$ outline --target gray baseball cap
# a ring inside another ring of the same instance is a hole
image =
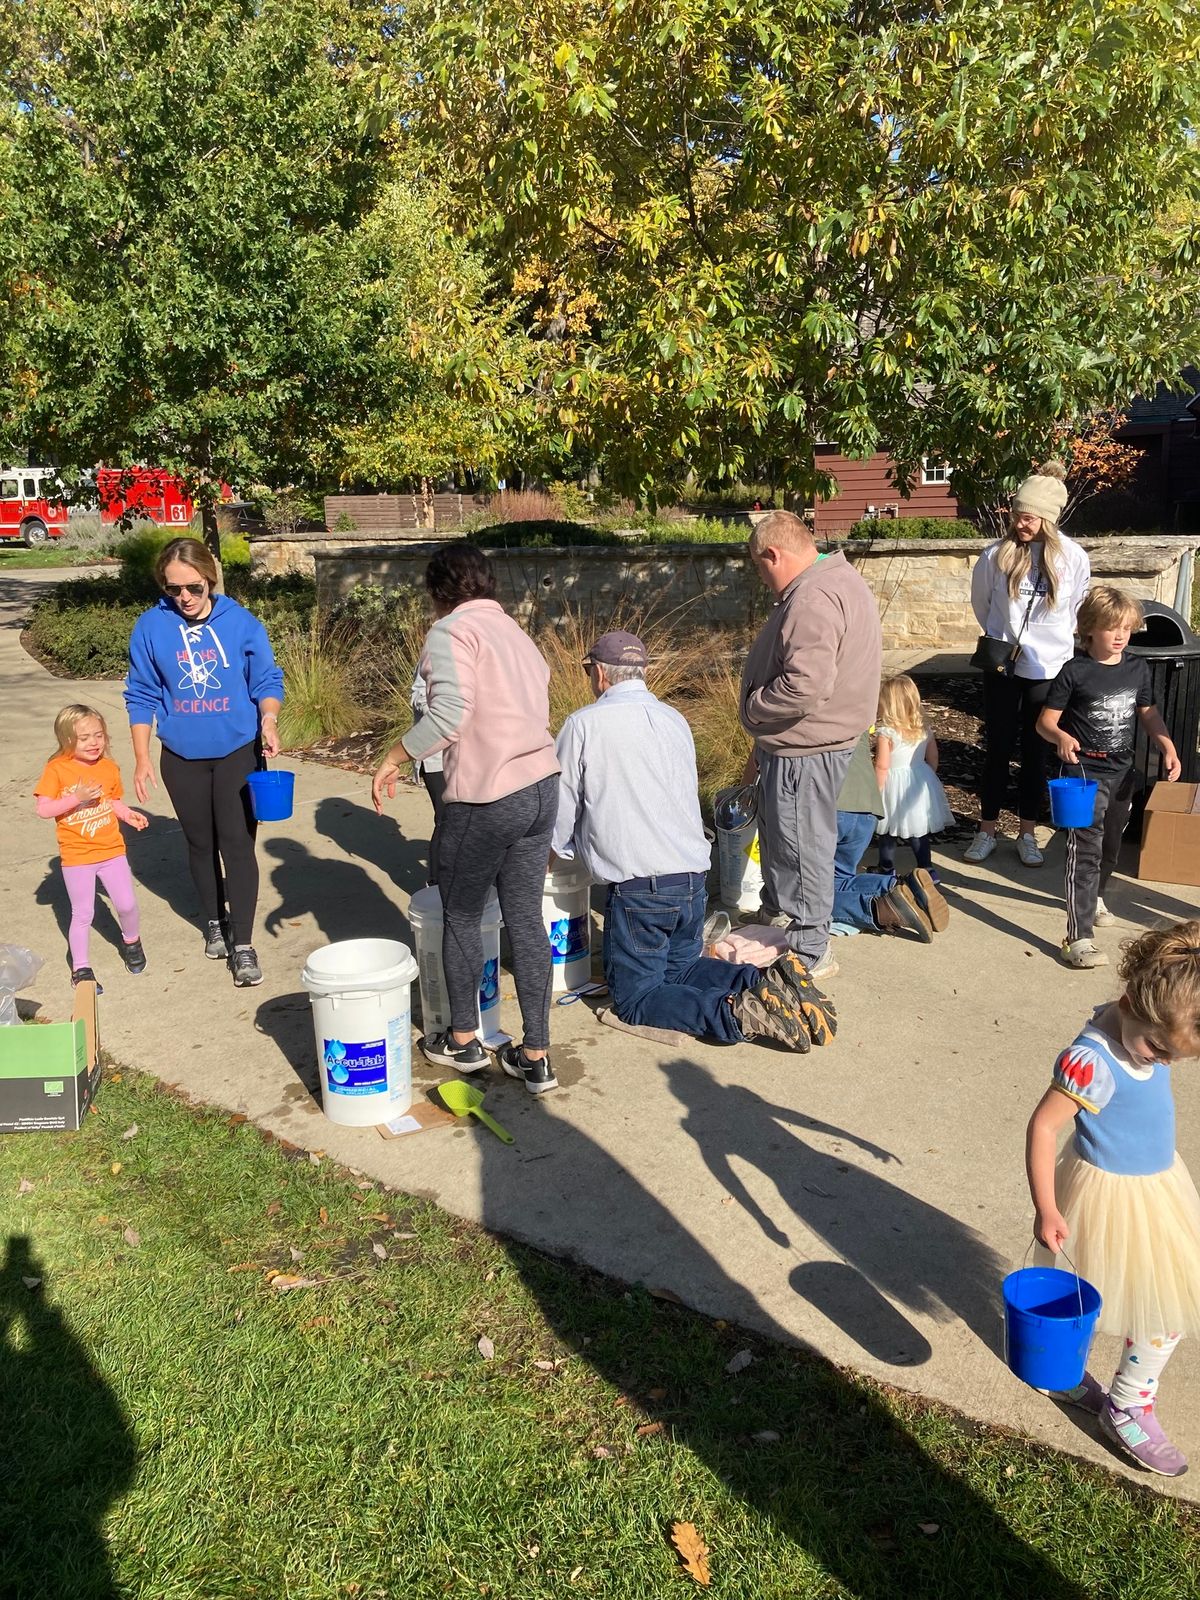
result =
[[[648,656],[644,644],[638,637],[627,631],[615,630],[604,634],[597,639],[583,659],[585,665],[599,664],[617,666],[645,667],[648,663]]]

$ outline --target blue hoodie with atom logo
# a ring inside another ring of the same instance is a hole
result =
[[[156,725],[159,736],[166,749],[185,759],[218,759],[255,740],[259,730],[259,704],[265,698],[283,699],[283,680],[261,621],[225,595],[216,595],[204,621],[189,623],[166,597],[137,619],[130,640],[130,663],[124,695],[131,725]]]

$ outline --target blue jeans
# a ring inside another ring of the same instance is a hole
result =
[[[610,885],[606,901],[603,947],[604,971],[615,1011],[621,1020],[632,1025],[674,1030],[694,1036],[709,1036],[725,1042],[738,1042],[743,1038],[727,997],[756,986],[763,976],[757,967],[702,957],[706,897],[704,874],[691,874],[688,881],[650,889]]]
[[[874,900],[887,893],[895,884],[895,875],[889,872],[860,873],[856,870],[875,834],[877,820],[873,814],[837,811],[837,840],[834,863],[835,886],[833,921],[872,931],[878,931],[872,908]]]

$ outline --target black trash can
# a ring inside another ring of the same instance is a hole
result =
[[[1160,602],[1143,601],[1144,627],[1130,639],[1129,654],[1145,659],[1150,669],[1155,701],[1177,750],[1182,768],[1180,781],[1199,782],[1200,774],[1200,639],[1182,615]],[[1150,790],[1161,775],[1161,757],[1156,746],[1147,739],[1139,721],[1135,753],[1135,816],[1140,814]]]

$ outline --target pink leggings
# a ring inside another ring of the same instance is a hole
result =
[[[123,854],[98,863],[61,867],[72,909],[69,933],[70,958],[73,970],[89,966],[89,937],[94,914],[97,879],[106,890],[118,917],[125,942],[130,943],[139,938],[140,920],[128,858]]]

